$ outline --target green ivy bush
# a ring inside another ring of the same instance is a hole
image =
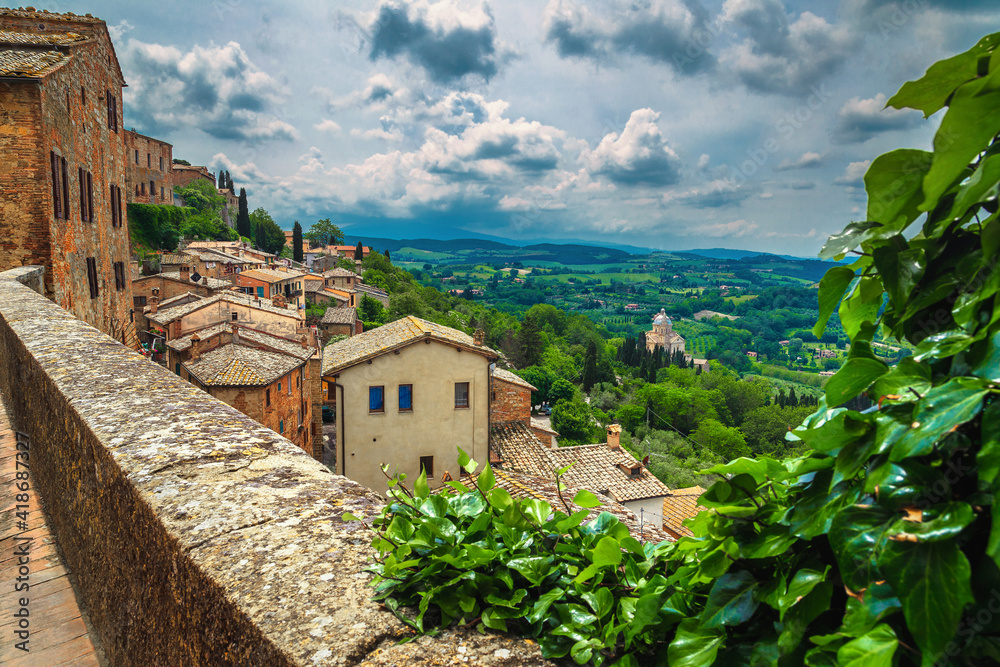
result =
[[[783,461],[745,458],[709,469],[722,476],[700,499],[708,510],[687,522],[694,535],[674,543],[640,544],[609,514],[583,526],[585,512],[563,512],[535,499],[515,500],[496,487],[488,466],[479,475],[475,492],[457,484],[434,496],[421,476],[412,493],[397,483],[382,515],[374,521],[375,595],[419,631],[461,622],[537,638],[544,656],[594,664],[872,666],[997,664],[1000,654],[1000,511],[994,511],[1000,476],[1000,224],[997,201],[1000,174],[1000,33],[983,38],[972,50],[932,66],[920,80],[906,84],[887,104],[933,114],[946,108],[931,151],[897,150],[875,159],[866,175],[867,217],[829,240],[821,255],[838,258],[854,252],[857,262],[830,270],[820,283],[818,338],[835,309],[851,341],[848,359],[826,385],[824,400],[788,438],[811,449],[807,455]],[[916,348],[892,368],[872,354],[871,341],[879,329]],[[864,392],[879,408],[864,413],[836,406]],[[463,455],[460,461],[470,473],[476,465]],[[594,503],[589,494],[575,499],[581,506]]]

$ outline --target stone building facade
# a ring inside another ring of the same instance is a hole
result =
[[[122,130],[126,147],[126,202],[133,203],[173,205],[172,145],[162,141],[128,130]]]
[[[175,186],[184,187],[196,180],[203,179],[215,185],[215,175],[204,166],[199,166],[175,164],[171,164],[172,177],[172,181]]]
[[[196,283],[189,279],[184,279],[180,273],[161,273],[153,275],[141,277],[132,281],[134,319],[136,329],[140,334],[148,329],[148,325],[145,315],[146,308],[151,307],[154,302],[158,304],[183,294],[189,293],[202,297],[207,297],[230,288],[230,282],[217,280],[206,277]]]
[[[672,323],[670,319],[666,314],[664,309],[662,309],[654,318],[651,332],[646,332],[646,345],[649,352],[653,352],[656,347],[661,347],[666,354],[673,354],[677,352],[683,353],[685,349],[685,339],[672,329]]]
[[[96,18],[23,9],[0,8],[0,233],[0,270],[27,265],[45,265],[45,294],[78,317],[133,347],[137,345],[131,320],[132,297],[128,269],[130,242],[125,217],[125,147],[122,135],[122,92],[125,82],[105,22]]]

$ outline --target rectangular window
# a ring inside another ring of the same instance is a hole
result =
[[[144,308],[147,304],[147,296],[134,296],[134,308]]]
[[[68,164],[66,158],[61,158],[61,171],[63,210],[63,217],[68,220],[70,216],[69,197],[69,187]]]
[[[150,168],[151,166],[151,154],[149,153],[147,153],[147,168]]]
[[[290,395],[292,394],[292,375],[290,372],[288,376],[287,390],[287,394]]]
[[[162,185],[160,188],[160,198],[161,200],[165,199],[165,189]]]
[[[422,456],[420,459],[420,470],[426,473],[426,477],[431,480],[434,476],[434,456]]]
[[[116,289],[118,291],[124,290],[125,286],[125,271],[123,262],[114,262],[113,265],[115,277]]]
[[[135,164],[138,165],[139,163],[139,150],[137,149],[135,149]]]
[[[283,420],[279,420],[279,434],[283,434],[284,433],[283,424]]]
[[[91,298],[96,298],[99,293],[98,278],[97,274],[96,259],[93,257],[86,258],[88,278]]]
[[[455,408],[469,408],[469,382],[460,382],[455,384]]]
[[[265,403],[266,407],[271,405],[270,390],[269,388],[266,388],[265,393]]]
[[[384,413],[384,386],[371,386],[369,389],[369,409],[370,413]]]
[[[282,386],[281,387],[281,382],[278,382],[277,386],[277,390],[280,394],[281,390]]]
[[[113,206],[115,206],[117,213],[117,221],[119,227],[123,226],[125,219],[123,213],[122,204],[121,187],[117,185],[115,187],[115,194],[113,202]]]
[[[145,183],[143,182],[144,183],[140,183],[140,194],[144,196],[146,194],[145,191]]]
[[[117,99],[110,90],[106,92],[106,98],[108,117],[108,128],[114,132],[118,132],[117,111]]]
[[[259,298],[263,298],[264,296],[264,287],[262,286],[257,286],[256,291],[258,299]]]
[[[398,386],[398,411],[412,411],[412,384],[403,384]]]
[[[161,155],[159,158],[159,170],[162,171],[163,171],[164,168],[163,163],[163,158]]]
[[[232,312],[232,321],[238,321],[238,313],[236,312]]]
[[[54,151],[50,151],[50,156],[52,183],[52,188],[54,215],[55,219],[61,219],[63,210],[63,199],[60,192],[61,175],[60,164],[60,157]]]
[[[155,199],[155,186],[154,181],[151,180],[149,183],[149,191],[151,198]]]
[[[90,171],[86,172],[87,188],[87,209],[88,221],[93,220],[94,211],[93,210],[93,192],[92,175]]]
[[[300,427],[302,426],[303,418],[303,412],[301,408],[300,408],[298,412],[298,424],[296,424]]]

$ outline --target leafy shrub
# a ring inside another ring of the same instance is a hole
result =
[[[934,143],[935,151],[896,150],[874,160],[866,175],[867,220],[851,224],[826,244],[824,257],[859,256],[854,265],[833,267],[820,282],[818,338],[835,309],[852,344],[845,364],[828,382],[818,409],[787,438],[812,449],[806,455],[785,461],[741,459],[708,470],[721,476],[699,500],[709,510],[686,522],[694,534],[673,544],[640,545],[607,518],[583,527],[580,513],[568,516],[536,500],[515,501],[495,488],[488,468],[479,475],[477,492],[428,497],[425,480],[418,478],[413,499],[397,492],[376,523],[376,596],[407,619],[403,606],[415,605],[414,627],[423,630],[433,609],[435,626],[460,621],[537,637],[544,655],[591,663],[699,665],[982,665],[1000,662],[1000,622],[994,602],[1000,591],[1000,511],[994,511],[1000,484],[1000,223],[997,200],[1000,173],[1000,33],[986,37],[970,51],[932,66],[921,80],[905,84],[888,105],[915,108],[929,116],[946,107]],[[892,368],[872,354],[871,341],[880,327],[916,349]],[[861,394],[878,403],[874,411],[834,408]]]

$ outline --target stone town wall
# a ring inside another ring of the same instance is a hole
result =
[[[379,510],[381,498],[355,482],[332,474],[293,444],[103,334],[17,281],[38,283],[39,268],[29,267],[0,273],[0,390],[9,402],[15,427],[31,436],[31,480],[47,503],[52,523],[110,664],[126,667],[156,665],[239,665],[300,666],[473,664],[478,665],[545,665],[534,643],[500,635],[457,629],[398,645],[410,631],[388,611],[371,602],[366,567],[371,557],[370,534],[359,524],[340,521],[345,510],[370,520]]]
[[[530,426],[531,397],[531,390],[525,387],[514,384],[493,376],[492,381],[491,408],[491,422],[519,421]]]
[[[124,144],[121,132],[122,84],[113,49],[102,24],[84,20],[77,23],[44,18],[32,19],[0,15],[0,27],[36,30],[39,25],[58,31],[96,32],[97,39],[70,48],[70,62],[38,81],[0,81],[0,270],[27,264],[45,265],[46,294],[80,318],[121,339],[120,332],[130,321],[132,302],[130,280],[116,286],[114,262],[129,263],[130,245],[127,225],[112,226],[110,185],[125,186]],[[50,151],[67,160],[69,216],[55,219]],[[92,221],[81,220],[80,167],[92,174],[93,212]],[[109,127],[106,93],[110,92],[118,101],[118,132]],[[96,259],[99,296],[91,298],[86,258]]]

